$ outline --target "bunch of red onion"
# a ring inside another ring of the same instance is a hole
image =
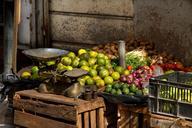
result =
[[[146,66],[143,66],[139,68],[131,73],[132,74],[126,75],[121,75],[120,80],[122,82],[126,82],[128,84],[134,84],[139,88],[143,88],[147,86],[149,82],[149,80],[152,76],[153,78],[153,73],[150,67]]]

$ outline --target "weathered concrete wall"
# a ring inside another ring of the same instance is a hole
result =
[[[156,44],[156,48],[161,51],[167,51],[177,57],[181,58],[184,63],[185,61],[185,64],[192,65],[192,48],[191,50],[192,42],[192,1],[190,0],[134,0],[134,9],[135,13],[134,24],[136,36],[139,37],[143,36],[149,40],[154,41]]]
[[[51,40],[53,47],[62,47],[70,49],[77,49],[81,47],[90,47],[97,43],[106,42],[110,41],[115,40],[123,39],[127,37],[129,33],[133,33],[133,1],[131,0],[74,0],[50,0],[49,7],[50,5],[50,18]]]

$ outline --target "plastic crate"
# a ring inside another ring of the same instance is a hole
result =
[[[192,119],[192,81],[192,74],[188,73],[180,72],[175,72],[173,73],[164,75],[153,78],[150,79],[149,90],[149,107],[151,112],[154,113],[159,114],[172,116],[177,117],[183,117],[187,119]]]

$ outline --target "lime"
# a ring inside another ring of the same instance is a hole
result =
[[[93,79],[95,81],[99,79],[102,79],[98,76],[94,76]]]
[[[121,95],[122,93],[123,92],[119,89],[117,89],[117,93],[116,91],[117,95]]]
[[[37,66],[33,66],[31,69],[31,72],[34,73],[38,73],[39,69]]]
[[[95,58],[91,58],[87,60],[89,61],[88,62],[90,66],[96,65],[95,64],[97,60]]]
[[[96,76],[97,76],[97,71],[94,69],[90,69],[89,71],[89,75],[93,77]]]
[[[136,86],[136,85],[132,84],[129,88],[131,93],[132,92],[135,93],[138,89]]]
[[[31,73],[26,71],[21,74],[21,78],[25,79],[29,79],[31,77]]]
[[[119,74],[123,74],[124,69],[122,69],[124,68],[120,66],[116,66],[115,69],[115,71],[119,73]]]
[[[86,80],[86,84],[89,85],[94,85],[94,80],[92,78],[89,78]]]
[[[105,84],[104,80],[100,79],[99,79],[95,81],[97,82],[96,83],[97,87],[101,87],[105,86]]]
[[[97,60],[97,64],[103,66],[106,64],[105,59],[103,58],[98,58]]]
[[[72,62],[71,66],[75,68],[78,67],[79,63],[79,60],[78,59],[74,59]]]
[[[136,95],[142,95],[142,93],[143,95],[142,90],[136,90]]]
[[[66,66],[61,63],[60,62],[57,66],[57,70],[60,71],[66,70]]]
[[[104,60],[105,56],[103,53],[102,53],[98,53],[97,58],[103,58]]]
[[[106,86],[112,88],[114,86],[111,84],[109,84]]]
[[[122,85],[122,89],[127,88],[128,88],[128,84],[125,83]]]
[[[88,66],[84,65],[85,66],[81,66],[81,70],[82,69],[89,72],[90,68]]]
[[[90,51],[89,53],[90,57],[94,58],[97,57],[98,53],[94,51]]]
[[[54,61],[56,60],[53,60],[46,62],[46,65],[49,66],[55,65],[56,62]]]
[[[116,95],[117,95],[117,93],[116,89],[112,89],[111,92],[111,94]]]
[[[112,89],[111,87],[106,87],[105,92],[110,93]]]
[[[85,84],[85,79],[81,78],[79,78],[78,81],[81,86],[84,86]]]
[[[98,65],[96,64],[95,66],[94,64],[92,68],[96,70],[97,70]]]
[[[111,69],[112,67],[112,65],[110,64],[106,64],[105,67],[107,69]]]
[[[39,78],[39,74],[37,73],[33,73],[31,78],[34,79],[38,79]]]
[[[74,52],[70,52],[66,55],[72,59],[74,59],[76,56]]]
[[[82,53],[86,53],[88,52],[84,49],[79,49],[78,54],[79,55],[84,54]]]
[[[82,78],[86,80],[89,78],[91,78],[91,77],[87,75]]]
[[[105,78],[105,77],[109,76],[109,74],[108,70],[104,69],[100,71],[99,70],[99,75],[101,78]]]
[[[99,72],[100,71],[106,68],[103,66],[97,66],[96,70]]]
[[[123,91],[122,89],[123,94],[128,95],[129,93],[129,89],[127,88],[123,88]]]
[[[82,66],[88,66],[89,65],[87,61],[85,60],[81,60],[79,63],[80,68]]]
[[[111,60],[110,59],[106,59],[106,63],[105,61],[106,65],[108,64],[111,64]]]
[[[61,61],[62,63],[63,64],[67,66],[71,64],[72,61],[71,58],[67,57],[62,57]]]
[[[109,57],[105,55],[104,58],[106,60],[110,59],[109,58]]]
[[[113,72],[112,75],[111,75],[114,80],[119,80],[120,76],[121,75],[117,72]]]
[[[106,76],[104,79],[105,84],[112,84],[113,82],[113,78],[110,76]]]
[[[124,69],[123,75],[129,75],[130,73],[130,71],[126,69],[125,71]]]
[[[88,60],[90,58],[88,53],[84,53],[79,56],[80,60]]]
[[[71,66],[66,66],[66,70],[73,70],[73,67]]]
[[[114,85],[113,83],[113,88],[115,89],[119,89],[120,88],[120,84],[119,83],[115,83]]]

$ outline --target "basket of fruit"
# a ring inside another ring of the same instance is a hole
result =
[[[171,73],[163,75],[150,79],[149,92],[149,103],[150,111],[154,113],[159,114],[167,115],[177,117],[184,117],[188,119],[192,119],[192,112],[187,110],[191,110],[192,108],[192,88],[191,84],[192,79],[192,75],[191,73],[179,72],[175,72]]]

